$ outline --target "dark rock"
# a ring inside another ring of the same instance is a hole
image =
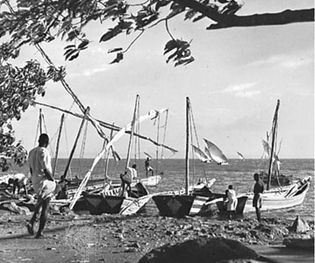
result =
[[[172,246],[168,244],[152,250],[140,259],[138,263],[191,263],[196,262],[201,263],[224,262],[247,262],[251,259],[264,261],[264,259],[253,250],[247,247],[238,241],[220,238],[199,238],[194,240],[189,240],[185,242],[178,244]],[[248,261],[243,261],[244,258]]]
[[[283,244],[287,246],[285,247],[296,249],[300,249],[314,251],[314,237],[312,237],[306,236],[305,238],[301,237],[301,238],[288,237],[283,240]]]

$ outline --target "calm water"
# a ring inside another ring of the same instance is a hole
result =
[[[253,178],[253,173],[257,171],[267,170],[267,163],[262,160],[255,159],[241,160],[229,160],[229,165],[221,166],[214,164],[204,164],[197,160],[190,160],[190,182],[197,182],[199,177],[216,178],[216,181],[212,188],[213,192],[223,192],[229,184],[232,184],[237,192],[244,192],[251,191],[254,183]],[[314,159],[282,159],[281,173],[288,175],[293,175],[293,179],[300,179],[306,176],[311,176],[312,180],[310,189],[307,194],[303,204],[300,206],[285,210],[268,212],[264,212],[265,216],[270,217],[274,216],[283,217],[290,219],[294,219],[298,214],[304,218],[310,220],[314,220]],[[185,172],[185,160],[181,159],[168,159],[157,162],[151,160],[151,166],[163,172],[162,179],[157,187],[149,188],[150,193],[168,190],[177,190],[182,188],[186,185],[184,180]],[[76,175],[81,179],[91,167],[93,159],[74,159],[71,164],[71,170],[68,176],[70,177]],[[124,169],[125,161],[121,160],[117,165],[110,159],[109,172],[110,177],[117,177]],[[104,173],[104,161],[100,161],[94,170],[92,176],[94,178],[102,177]],[[62,159],[57,162],[56,177],[63,173],[66,165],[66,160]],[[144,160],[136,160],[139,178],[145,177],[144,168]],[[27,167],[13,168],[11,171],[27,171]],[[250,214],[249,217],[254,216]]]

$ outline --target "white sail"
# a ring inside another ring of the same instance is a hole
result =
[[[215,144],[211,142],[206,139],[204,139],[205,142],[207,146],[207,151],[212,160],[216,162],[217,164],[222,165],[226,165],[228,164],[227,160],[228,162],[227,158],[223,153]]]
[[[237,152],[237,153],[240,158],[240,159],[245,160],[244,156],[239,152]]]
[[[196,146],[192,144],[192,148],[194,153],[202,162],[206,162],[207,163],[211,162],[211,160],[210,156],[209,156],[199,148]]]
[[[263,140],[262,141],[264,153],[263,151],[263,158],[265,157],[269,158],[270,152],[271,150],[269,145],[267,141]]]

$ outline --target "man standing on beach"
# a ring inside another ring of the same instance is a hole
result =
[[[264,189],[264,185],[258,173],[255,173],[254,175],[254,179],[256,182],[254,186],[254,194],[253,203],[253,207],[255,207],[257,219],[260,223],[261,219],[261,215],[260,210],[262,206],[262,198],[261,194],[263,193]]]
[[[29,154],[29,166],[31,175],[31,179],[35,193],[37,196],[37,203],[35,207],[35,210],[31,219],[27,225],[27,227],[29,234],[33,235],[34,233],[33,227],[36,220],[37,215],[41,209],[40,221],[38,231],[35,238],[41,238],[44,227],[47,220],[50,201],[56,189],[56,184],[52,176],[51,159],[49,151],[47,149],[49,142],[49,138],[47,134],[41,134],[38,141],[38,146],[31,150]]]

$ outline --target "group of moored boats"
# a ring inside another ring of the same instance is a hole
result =
[[[72,208],[75,213],[87,213],[97,215],[105,213],[112,214],[130,215],[136,213],[144,207],[152,198],[161,216],[170,216],[174,217],[193,216],[197,215],[202,216],[210,216],[219,214],[224,215],[226,211],[225,193],[215,193],[211,191],[211,186],[215,181],[213,178],[210,183],[199,183],[189,188],[188,194],[186,194],[185,189],[178,191],[169,191],[154,193],[150,193],[145,185],[146,179],[143,184],[140,180],[132,184],[132,188],[130,196],[125,196],[121,195],[121,187],[116,185],[109,189],[103,186],[97,185],[87,187],[83,192]],[[284,209],[302,204],[310,185],[310,176],[289,185],[265,191],[262,196],[263,200],[262,210]],[[253,193],[245,193],[237,195],[238,201],[236,211],[237,217],[247,213],[255,210],[252,206]],[[58,199],[54,198],[51,202],[54,207],[62,210],[70,206],[73,200],[77,188],[70,188],[66,199]],[[7,178],[2,177],[1,183],[6,184]]]
[[[202,161],[205,163],[213,161],[220,165],[227,164],[227,159],[218,147],[208,140],[204,139],[207,145],[205,154],[191,141],[191,132],[193,125],[193,119],[189,97],[186,97],[186,148],[185,183],[185,188],[178,191],[166,191],[155,193],[149,193],[147,187],[158,185],[162,177],[158,174],[139,179],[134,178],[130,185],[131,189],[128,193],[123,192],[120,181],[114,183],[105,179],[95,180],[92,184],[89,180],[94,167],[104,154],[112,148],[114,142],[123,135],[126,131],[130,131],[130,140],[132,139],[133,131],[131,125],[127,126],[119,131],[111,140],[107,142],[103,149],[94,160],[92,166],[89,171],[82,180],[72,181],[67,181],[66,185],[68,186],[63,195],[59,195],[51,201],[52,205],[60,209],[67,207],[77,213],[103,214],[102,213],[129,215],[136,213],[141,210],[152,198],[161,215],[166,216],[180,217],[188,215],[192,216],[196,215],[209,216],[219,213],[223,214],[227,211],[225,193],[215,193],[211,191],[211,187],[216,180],[204,181],[192,186],[189,185],[189,151],[190,145],[197,156],[202,157]],[[272,168],[279,159],[275,151],[275,136],[277,125],[277,117],[279,105],[278,101],[273,121],[271,146],[264,141],[270,161],[267,176],[267,188],[262,195],[263,203],[262,210],[270,210],[288,208],[302,204],[310,185],[311,177],[306,177],[293,183],[285,176],[280,176],[279,170],[277,171],[278,177],[276,177],[279,183],[279,178],[287,185],[281,187],[269,188],[272,182]],[[237,196],[238,201],[235,214],[240,215],[244,213],[254,211],[254,207],[252,205],[253,193],[244,193]],[[155,119],[158,115],[160,111],[152,111],[147,114],[138,118],[140,119],[133,118],[132,124],[139,122],[145,119]],[[0,177],[0,184],[8,184],[11,175]],[[127,155],[127,162],[126,167],[128,167],[129,159]]]
[[[188,215],[192,216],[196,215],[209,216],[219,213],[223,214],[227,211],[225,193],[215,193],[211,191],[211,187],[216,179],[201,181],[193,186],[189,186],[189,147],[192,146],[195,153],[197,148],[191,141],[192,117],[191,107],[189,98],[186,98],[186,150],[185,189],[177,191],[167,191],[155,193],[149,193],[147,187],[158,185],[161,179],[161,175],[156,174],[142,179],[133,179],[129,193],[122,192],[121,182],[109,182],[103,179],[88,183],[92,171],[97,162],[110,147],[115,140],[125,132],[124,130],[115,135],[113,139],[107,143],[103,150],[95,159],[91,168],[82,181],[72,182],[67,183],[68,187],[67,192],[63,195],[53,199],[51,202],[55,207],[62,208],[67,207],[77,213],[81,213],[100,214],[105,213],[127,215],[134,214],[141,210],[152,198],[161,215],[166,216],[180,217]],[[270,189],[273,162],[279,158],[274,154],[274,139],[268,153],[270,159],[270,163],[267,178],[267,188],[262,195],[263,203],[262,210],[284,209],[302,204],[310,185],[311,177],[307,177],[292,183],[289,179],[282,175],[282,179],[286,186],[278,187]],[[242,215],[248,212],[255,211],[252,205],[253,193],[244,193],[237,196],[238,201],[236,209],[236,215]],[[223,153],[212,143],[205,139],[209,161],[213,160],[220,165],[228,162]],[[274,117],[272,131],[272,137],[274,137],[277,125],[277,116],[279,105],[278,101]],[[9,176],[0,178],[0,183],[8,184]],[[150,112],[144,118],[152,118],[152,116],[156,116],[156,112]],[[202,153],[197,151],[199,155]]]

